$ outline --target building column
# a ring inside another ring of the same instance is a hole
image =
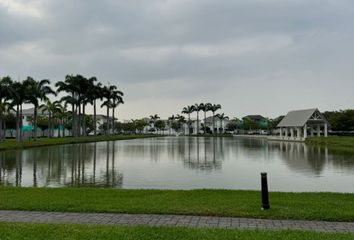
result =
[[[298,127],[297,130],[297,138],[300,139],[301,137],[301,128]]]
[[[295,137],[294,136],[294,130],[295,129],[291,128],[290,129],[291,138]]]
[[[320,125],[317,125],[317,136],[320,137],[320,132],[321,128],[320,130]]]
[[[327,137],[328,137],[328,127],[326,122],[324,125],[324,136]]]
[[[304,129],[304,134],[303,135],[306,140],[307,136],[307,124],[306,123],[304,127],[303,131]]]
[[[280,130],[280,138],[282,138],[282,128],[278,129]]]
[[[285,128],[285,137],[288,137],[288,128]]]

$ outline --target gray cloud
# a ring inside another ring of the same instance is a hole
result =
[[[354,58],[354,30],[351,25],[354,20],[354,3],[349,0],[336,1],[332,0],[258,0],[246,1],[224,0],[152,0],[110,1],[76,0],[48,1],[42,0],[24,1],[0,0],[0,75],[10,74],[16,79],[31,75],[37,78],[49,78],[55,81],[62,80],[65,74],[74,73],[97,76],[102,82],[118,84],[126,94],[126,104],[119,112],[123,118],[139,117],[155,112],[165,116],[179,112],[182,106],[202,101],[221,103],[225,112],[233,117],[251,113],[259,113],[269,116],[275,116],[293,108],[318,107],[322,110],[327,110],[353,107],[354,72],[352,65]]]

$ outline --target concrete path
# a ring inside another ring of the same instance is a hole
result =
[[[247,229],[271,229],[275,230],[288,229],[305,230],[329,232],[350,232],[354,233],[354,222],[336,222],[314,221],[280,220],[255,219],[247,218],[216,217],[198,216],[170,215],[136,214],[117,214],[95,213],[75,213],[24,211],[12,211],[0,210],[0,222],[16,222],[39,223],[66,223],[89,224],[123,225],[128,226],[138,225],[159,226],[168,226],[173,227],[182,226],[186,227],[209,228]]]

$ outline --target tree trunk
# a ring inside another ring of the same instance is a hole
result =
[[[16,141],[19,142],[20,142],[20,119],[19,110],[19,106],[17,103],[16,112]]]
[[[6,119],[4,118],[3,124],[4,128],[3,126],[4,131],[3,140],[4,142],[6,139]]]
[[[197,111],[197,136],[199,133],[199,111]]]
[[[204,111],[204,136],[206,133],[206,111]]]
[[[215,113],[213,110],[213,130],[212,131],[214,135],[215,132]]]
[[[48,130],[47,137],[50,138],[51,138],[51,114],[49,111],[48,120]]]
[[[22,108],[22,103],[20,106],[20,141],[22,141],[23,137],[23,129],[22,131],[23,123]]]
[[[34,112],[33,127],[33,136],[32,136],[35,141],[37,140],[37,130],[36,132],[37,128],[37,106],[35,106],[34,108]]]
[[[83,103],[83,119],[82,117],[83,121],[82,119],[83,123],[82,122],[83,128],[82,126],[83,129],[83,136],[86,136],[86,122],[85,107],[85,103]]]
[[[3,114],[4,113],[0,112],[0,142],[3,141]]]
[[[94,128],[94,135],[97,136],[97,121],[96,117],[97,119],[96,112],[96,100],[94,100],[94,120],[93,118],[94,124],[93,122]]]
[[[112,119],[113,117],[112,122],[112,132],[114,136],[115,133],[115,123],[114,125],[115,121],[115,107],[113,107],[112,110]]]
[[[75,105],[76,104],[72,103],[72,121],[71,123],[72,127],[71,131],[72,129],[72,137],[75,137],[76,136],[75,129],[75,123],[76,119],[75,114]]]
[[[82,120],[81,111],[81,103],[79,103],[78,108],[78,136],[80,137],[82,134],[82,127],[81,118]]]
[[[64,121],[64,117],[61,118],[61,123],[63,128],[62,135],[63,139],[65,136],[65,130]]]
[[[188,134],[190,135],[191,134],[190,130],[191,126],[190,117],[190,113],[188,113],[188,125],[187,123],[188,127]]]
[[[106,126],[107,124],[106,129],[106,135],[109,135],[109,108],[107,105],[107,115]]]

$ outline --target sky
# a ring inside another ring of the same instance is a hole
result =
[[[318,107],[321,111],[354,108],[354,1],[348,0],[155,0],[0,0],[0,76],[10,75],[16,80],[22,80],[29,76],[39,79],[50,79],[53,83],[63,80],[66,74],[81,74],[87,77],[96,76],[103,84],[114,84],[125,93],[125,104],[118,107],[117,116],[120,120],[144,117],[155,113],[164,118],[181,112],[184,106],[202,102],[222,104],[222,112],[231,117],[242,117],[249,114],[259,114],[269,117],[283,115],[292,110]],[[101,113],[105,114],[105,109],[100,109]]]

